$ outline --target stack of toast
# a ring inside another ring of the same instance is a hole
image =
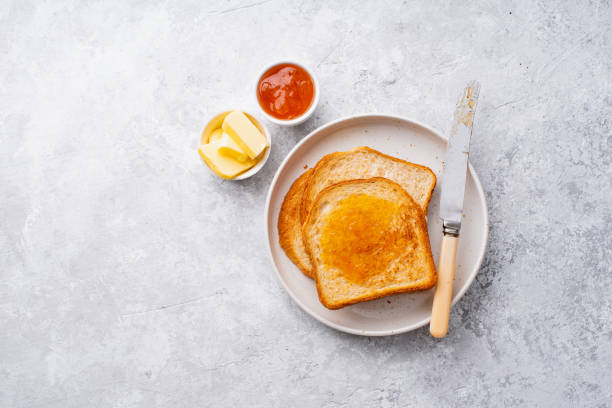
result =
[[[313,167],[297,178],[285,196],[278,218],[279,243],[292,262],[307,276],[315,280],[320,301],[327,308],[336,309],[352,304],[404,292],[428,289],[436,284],[436,273],[430,246],[425,216],[437,178],[429,168],[392,157],[367,147],[359,147],[349,151],[333,153],[325,156]]]

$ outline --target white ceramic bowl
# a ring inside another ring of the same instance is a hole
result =
[[[312,116],[318,104],[320,96],[320,90],[317,78],[312,70],[300,63],[288,60],[282,60],[269,65],[262,70],[257,77],[254,88],[255,100],[261,112],[268,121],[281,126],[294,126],[302,123]],[[276,118],[268,114],[261,105],[258,98],[258,88],[261,77],[270,69],[280,64],[293,64],[305,70],[309,74],[313,81],[314,87],[314,98],[312,104],[306,112],[297,118],[286,120]]]
[[[234,178],[223,178],[213,171],[219,177],[229,180],[242,180],[250,177],[257,173],[265,164],[269,157],[272,144],[271,136],[265,124],[256,119],[255,117],[243,110],[240,110],[247,116],[266,138],[268,141],[269,145],[266,149],[262,158],[256,165]],[[216,129],[220,128],[225,118],[231,111],[225,111],[215,116],[206,126],[202,134],[201,140],[201,144],[208,143],[211,133]],[[207,166],[209,165],[205,162],[204,162]]]

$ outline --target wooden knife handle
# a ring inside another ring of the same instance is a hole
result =
[[[437,338],[442,338],[447,334],[452,294],[458,237],[450,235],[444,235],[442,242],[439,263],[437,284],[435,289],[430,326],[430,331],[431,335]]]

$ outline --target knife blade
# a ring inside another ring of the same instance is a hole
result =
[[[460,232],[469,154],[474,115],[480,90],[479,82],[471,81],[466,87],[462,93],[457,104],[452,128],[448,143],[442,181],[439,216],[443,221],[443,234],[438,267],[438,279],[434,294],[430,327],[430,332],[434,337],[441,338],[445,336],[448,330],[449,318],[459,233]]]
[[[443,221],[444,233],[458,235],[460,231],[468,162],[474,115],[480,90],[480,83],[471,80],[462,93],[457,104],[454,116],[454,120],[448,143],[442,180],[439,216]]]

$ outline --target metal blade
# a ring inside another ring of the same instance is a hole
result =
[[[461,95],[456,108],[453,125],[448,143],[442,181],[440,204],[440,217],[444,222],[444,231],[453,234],[458,235],[461,225],[465,187],[467,174],[467,168],[474,115],[481,85],[476,81],[471,81]]]

